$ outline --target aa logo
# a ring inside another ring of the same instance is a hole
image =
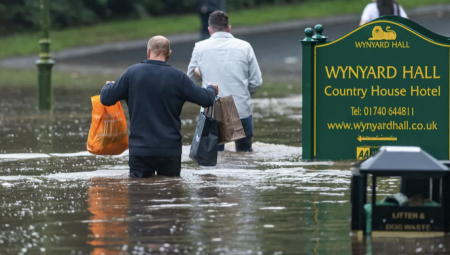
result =
[[[357,147],[357,158],[358,160],[363,159],[369,158],[370,156],[370,147]]]
[[[369,40],[396,40],[397,36],[395,31],[392,30],[391,31],[389,26],[386,27],[386,31],[383,31],[382,27],[380,26],[375,26],[372,32],[372,38],[369,38]]]

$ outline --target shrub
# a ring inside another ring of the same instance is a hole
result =
[[[50,4],[50,9],[51,25],[53,29],[62,29],[70,27],[94,24],[101,21],[116,19],[138,19],[153,16],[194,13],[197,9],[197,0],[90,0],[49,0]],[[2,0],[0,3],[0,36],[27,31],[35,31],[39,29],[40,15],[39,0]],[[265,4],[283,4],[303,2],[313,0],[227,0],[227,11],[233,11],[245,8],[253,8]]]

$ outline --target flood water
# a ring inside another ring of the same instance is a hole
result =
[[[55,110],[51,113],[40,113],[36,108],[36,90],[23,89],[3,89],[0,96],[0,254],[447,254],[450,247],[448,237],[423,239],[386,238],[362,239],[349,234],[350,192],[350,167],[353,162],[301,162],[301,96],[273,99],[254,99],[255,142],[253,153],[235,153],[232,145],[227,145],[225,152],[219,154],[219,161],[216,167],[199,167],[188,158],[189,147],[195,127],[198,107],[186,104],[182,117],[183,149],[181,178],[158,177],[139,180],[128,178],[128,152],[118,156],[92,156],[85,150],[90,123],[90,96],[97,94],[100,89],[84,90],[55,89]],[[380,195],[392,194],[398,188],[398,179],[382,179],[380,185]]]

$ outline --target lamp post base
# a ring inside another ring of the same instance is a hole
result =
[[[51,70],[54,64],[54,61],[50,59],[44,60],[40,59],[35,62],[38,68],[38,85],[39,97],[38,95],[39,101],[39,110],[51,110],[52,106],[52,99],[51,76]]]

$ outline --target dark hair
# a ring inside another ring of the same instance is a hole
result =
[[[213,31],[218,32],[223,31],[227,31],[229,26],[229,20],[228,16],[225,12],[221,11],[216,11],[212,13],[209,18],[209,26]]]
[[[399,15],[399,11],[400,9],[398,3],[394,0],[377,0],[377,6],[379,11],[379,15],[381,16],[390,15]],[[395,13],[394,5],[396,5],[397,8],[396,9],[397,12]]]

